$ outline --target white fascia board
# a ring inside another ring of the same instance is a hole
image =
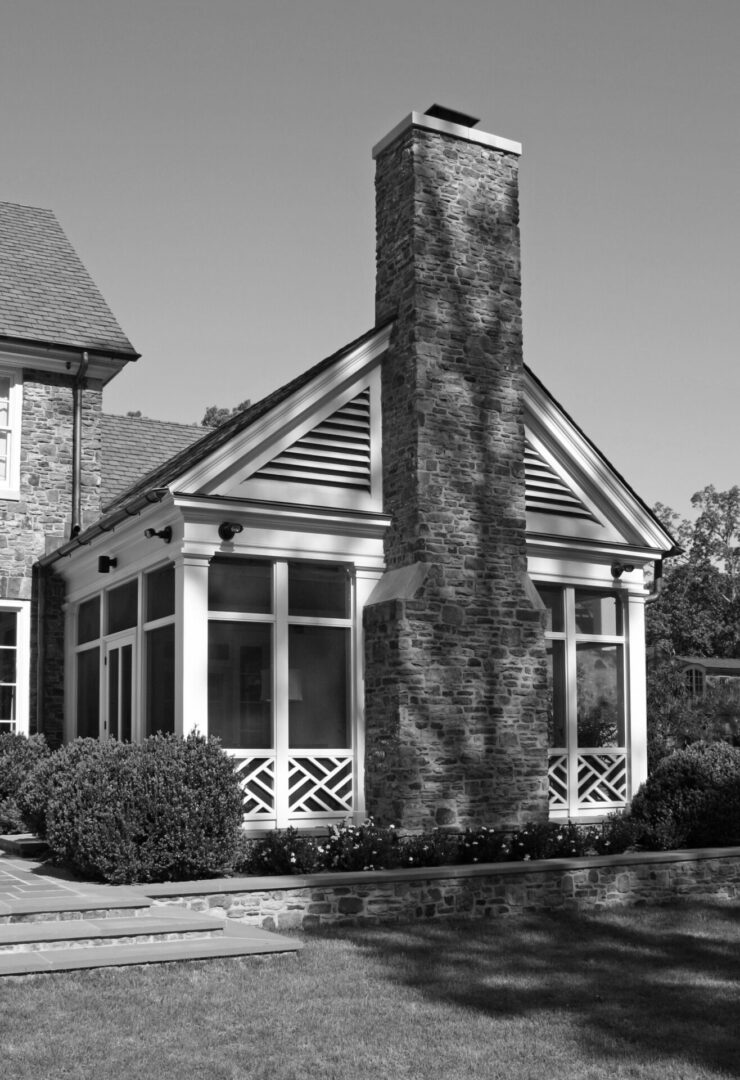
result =
[[[173,492],[173,503],[187,521],[216,524],[225,519],[235,519],[249,528],[270,529],[288,529],[309,532],[330,532],[346,536],[363,536],[371,538],[382,538],[392,522],[390,517],[384,514],[343,509],[264,502],[216,497],[199,496],[180,492]]]
[[[530,412],[535,426],[539,424],[563,450],[567,460],[572,462],[579,477],[590,480],[591,495],[608,504],[631,538],[625,537],[630,546],[647,548],[658,553],[655,557],[660,558],[674,546],[672,540],[656,523],[619,477],[607,464],[543,389],[525,372],[525,409]]]
[[[119,359],[111,356],[98,354],[93,350],[88,350],[68,348],[64,349],[38,344],[18,344],[2,343],[0,347],[0,364],[22,370],[34,370],[60,374],[76,375],[81,364],[83,351],[87,351],[88,363],[85,378],[104,385],[120,372],[129,361],[133,361],[134,357]]]
[[[278,438],[287,424],[317,408],[326,397],[338,393],[345,384],[363,376],[387,349],[394,324],[388,324],[379,330],[377,334],[322,372],[291,396],[216,450],[204,460],[175,479],[170,485],[171,490],[196,492],[216,481],[233,466],[236,460],[247,456],[270,441]]]
[[[519,155],[523,152],[521,143],[512,141],[493,134],[414,111],[407,116],[373,147],[372,154],[374,160],[408,128],[413,127],[449,135],[473,143]]]

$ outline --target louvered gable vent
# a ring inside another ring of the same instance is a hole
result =
[[[366,389],[256,472],[252,478],[297,483],[339,487],[370,492],[371,487],[370,426],[370,389]]]
[[[594,516],[556,473],[529,441],[525,439],[526,510],[538,513],[547,513],[576,518],[595,520]]]

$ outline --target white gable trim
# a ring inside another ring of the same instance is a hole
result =
[[[547,448],[549,460],[561,462],[557,470],[562,477],[565,473],[573,490],[606,526],[603,532],[583,535],[584,542],[601,541],[651,551],[658,557],[672,549],[674,543],[625,483],[529,372],[525,371],[524,399],[526,428],[541,449]]]
[[[386,350],[392,330],[390,323],[371,338],[318,374],[289,397],[193,467],[174,479],[170,485],[171,490],[218,494],[226,484],[238,481],[238,475],[257,468],[314,425],[323,405],[327,414],[359,389],[360,383]]]

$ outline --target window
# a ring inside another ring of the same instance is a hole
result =
[[[112,737],[127,741],[136,740],[158,732],[173,732],[175,727],[175,609],[174,564],[168,563],[83,601],[77,609],[76,657],[76,735],[84,737]]]
[[[538,590],[547,612],[546,632],[549,688],[548,728],[550,751],[550,809],[575,813],[623,805],[627,797],[626,703],[626,644],[622,598],[618,593],[570,587],[541,585]]]
[[[28,733],[28,650],[29,620],[28,605],[16,606],[3,603],[0,607],[0,732]]]
[[[16,373],[0,370],[0,498],[19,498],[20,478],[20,433],[22,402],[22,383]]]
[[[694,666],[690,666],[685,669],[684,674],[685,685],[688,692],[692,697],[698,697],[703,695],[705,691],[705,674],[702,668]]]
[[[245,796],[245,815],[248,819],[277,822],[283,825],[300,819],[344,816],[352,810],[353,770],[351,710],[352,681],[352,575],[345,565],[298,561],[215,557],[209,567],[208,731],[238,758]]]

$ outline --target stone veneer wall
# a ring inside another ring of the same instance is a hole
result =
[[[587,911],[644,904],[658,904],[681,900],[740,900],[740,848],[611,856],[481,866],[315,875],[300,877],[223,879],[208,881],[141,886],[156,904],[178,905],[270,929],[312,929],[331,924],[383,923],[449,917],[492,917],[561,909]]]
[[[415,831],[440,825],[517,824],[547,817],[546,684],[542,614],[526,576],[524,447],[517,155],[437,132],[410,127],[377,156],[377,322],[396,318],[382,382],[384,505],[394,521],[386,541],[386,563],[401,584],[400,592],[366,608],[366,794],[368,813]],[[403,569],[422,563],[424,583],[415,594],[403,596]]]
[[[23,374],[23,397],[19,500],[0,501],[0,598],[32,600],[31,655],[31,730],[36,730],[37,700],[36,678],[39,628],[37,624],[38,578],[33,566],[40,557],[66,541],[70,535],[72,508],[73,418],[73,377],[26,369]],[[61,737],[63,698],[63,588],[53,574],[49,579],[46,599],[44,681],[45,691],[45,727],[52,743]],[[96,384],[84,388],[82,396],[81,502],[83,525],[92,522],[100,513],[100,416],[102,401],[102,389]]]

